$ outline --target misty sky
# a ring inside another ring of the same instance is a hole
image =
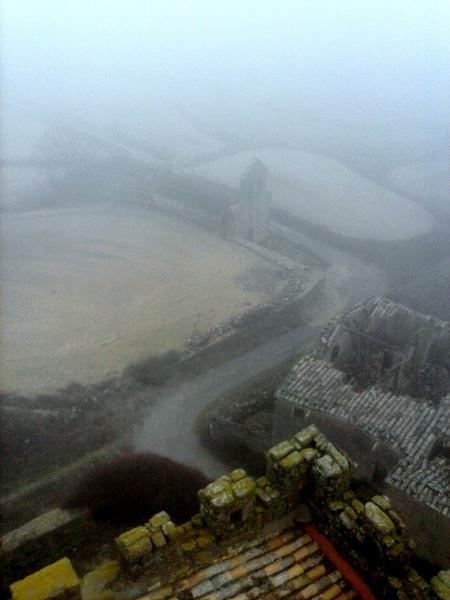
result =
[[[2,71],[3,99],[10,104],[45,109],[54,115],[118,124],[126,110],[144,114],[158,104],[186,112],[212,130],[283,139],[294,132],[296,141],[349,136],[356,145],[378,148],[402,143],[404,147],[415,146],[419,159],[430,152],[445,153],[449,117],[450,4],[449,0],[356,2],[337,0],[317,2],[256,0],[252,1],[178,1],[91,1],[67,2],[4,0],[2,14]]]

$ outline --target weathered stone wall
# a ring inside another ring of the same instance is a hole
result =
[[[267,467],[265,476],[255,480],[242,469],[237,469],[213,482],[199,492],[200,513],[181,525],[175,525],[167,513],[161,512],[150,518],[148,522],[119,535],[115,543],[118,560],[101,569],[86,575],[80,583],[67,557],[12,585],[11,590],[13,600],[36,600],[93,598],[87,591],[96,585],[102,589],[111,583],[122,579],[122,589],[131,590],[133,581],[142,573],[156,577],[169,566],[174,573],[182,562],[195,568],[208,563],[216,546],[238,536],[256,536],[263,526],[288,515],[296,515],[298,520],[307,522],[312,514],[320,527],[345,556],[367,579],[381,597],[396,600],[424,600],[436,598],[448,598],[446,590],[449,572],[441,572],[434,578],[430,587],[409,565],[415,544],[407,538],[401,518],[393,511],[389,500],[383,496],[376,496],[366,503],[360,501],[350,487],[352,464],[315,426],[312,425],[270,449],[266,455]]]

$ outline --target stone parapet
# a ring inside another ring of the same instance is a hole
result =
[[[293,519],[297,522],[308,522],[311,516],[351,565],[364,575],[381,597],[396,600],[417,600],[448,599],[449,572],[441,571],[429,584],[412,569],[410,561],[415,545],[406,535],[404,524],[386,496],[374,496],[368,501],[361,500],[351,489],[350,480],[353,466],[347,456],[335,447],[315,426],[311,425],[287,440],[276,445],[266,453],[267,466],[265,475],[255,480],[242,469],[237,469],[221,477],[199,491],[200,512],[182,525],[175,524],[168,513],[162,511],[152,516],[145,524],[132,528],[115,539],[115,550],[119,559],[91,572],[83,578],[81,585],[69,560],[65,558],[11,585],[12,600],[76,600],[93,598],[91,590],[118,580],[125,587],[144,573],[147,578],[158,577],[169,564],[175,573],[181,564],[188,573],[210,563],[216,548],[233,540],[256,539],[266,527],[281,519]]]
[[[316,502],[311,505],[315,520],[325,534],[329,537],[351,564],[371,582],[380,593],[381,597],[402,600],[425,600],[433,597],[432,591],[425,580],[416,573],[410,566],[415,544],[406,534],[403,521],[392,508],[389,499],[385,496],[376,495],[366,502],[362,501],[349,487],[345,492],[324,497],[316,496]]]

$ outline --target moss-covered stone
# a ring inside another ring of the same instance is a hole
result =
[[[438,578],[449,588],[450,588],[450,570],[441,570],[437,575]]]
[[[211,499],[211,504],[214,508],[219,510],[232,505],[234,501],[234,497],[232,493],[224,489],[223,491],[215,495]]]
[[[356,520],[357,518],[357,514],[355,510],[350,506],[347,505],[344,510],[345,510],[345,512],[351,519]]]
[[[328,446],[328,441],[327,437],[323,434],[319,432],[314,438],[314,443],[317,448],[323,452],[326,452],[327,444]]]
[[[402,519],[400,517],[396,512],[392,510],[388,510],[387,513],[396,526],[397,527],[403,530],[406,526]]]
[[[330,511],[334,512],[338,512],[342,511],[345,507],[345,503],[340,500],[332,499],[327,502],[327,506]]]
[[[250,497],[250,496],[254,495],[255,491],[255,483],[252,479],[248,477],[243,477],[245,478],[241,479],[233,484],[232,488],[235,498],[239,500]]]
[[[369,521],[382,535],[386,535],[392,532],[395,528],[394,524],[387,514],[382,511],[381,508],[372,502],[365,503],[365,516]]]
[[[295,450],[294,446],[291,442],[286,440],[280,443],[273,447],[268,451],[268,455],[273,461],[278,462],[282,459],[289,454]]]
[[[269,506],[272,502],[272,498],[270,494],[266,492],[267,491],[263,488],[257,487],[256,490],[256,494],[257,496],[261,501],[264,505]]]
[[[204,523],[203,519],[200,514],[197,514],[192,517],[191,522],[193,526],[199,528],[199,527],[203,527]]]
[[[52,564],[14,583],[10,587],[12,600],[46,600],[51,597],[54,600],[64,600],[68,598],[75,600],[81,599],[80,590],[80,583],[69,559],[65,557]]]
[[[193,528],[193,525],[191,521],[187,521],[181,525],[182,528],[184,532],[192,532]]]
[[[310,445],[312,441],[319,433],[319,431],[315,425],[311,425],[296,434],[293,439],[294,444],[300,448],[304,448]]]
[[[149,522],[150,527],[155,530],[159,528],[165,523],[171,521],[170,517],[167,512],[163,511],[162,511],[152,516]]]
[[[247,476],[246,470],[242,469],[234,469],[229,475],[230,479],[234,482],[238,481],[243,478]]]
[[[308,448],[304,448],[298,453],[300,453],[301,461],[306,463],[307,464],[311,463],[317,455],[317,451],[313,448],[307,447]]]
[[[342,470],[338,464],[329,455],[325,455],[315,460],[315,466],[320,475],[326,479],[330,479],[335,478],[342,474]]]
[[[166,541],[164,536],[162,532],[161,531],[157,531],[157,532],[152,533],[150,537],[153,545],[156,548],[161,548],[166,545]]]
[[[382,541],[383,539],[383,543],[387,548],[391,548],[395,543],[395,541],[393,537],[389,535],[385,535],[387,536],[383,536]]]
[[[231,490],[231,484],[228,480],[219,479],[209,484],[202,490],[198,493],[208,499],[212,499],[215,496],[227,491],[230,492]]]
[[[173,540],[176,536],[176,530],[177,530],[176,526],[172,521],[168,521],[162,525],[161,529],[163,533],[169,540]]]
[[[359,514],[363,514],[364,512],[364,504],[360,501],[357,499],[355,499],[351,501],[351,505],[354,510]]]
[[[387,511],[391,509],[391,505],[390,501],[386,496],[376,495],[372,497],[372,502],[374,503],[380,508],[384,511]]]
[[[152,544],[149,537],[149,532],[146,527],[140,526],[127,531],[122,534],[115,540],[117,548],[125,560],[129,562],[135,562],[148,555],[152,552]]]
[[[295,450],[289,454],[279,461],[280,466],[285,470],[288,471],[298,466],[302,459],[299,451]]]
[[[265,476],[263,476],[256,479],[255,483],[257,487],[263,488],[268,485],[269,485],[269,481],[267,477]]]
[[[350,466],[349,462],[342,452],[341,452],[329,441],[326,446],[326,453],[330,455],[336,463],[340,466],[343,471],[347,470]]]
[[[355,526],[355,521],[344,511],[339,514],[339,521],[345,528],[349,529],[353,529]]]
[[[401,580],[396,577],[388,577],[388,583],[391,588],[396,590],[400,590],[402,586]]]
[[[446,585],[445,576],[443,580],[441,573],[431,579],[431,586],[436,595],[442,600],[450,600],[450,587]]]

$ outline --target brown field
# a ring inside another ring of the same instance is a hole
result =
[[[120,373],[127,365],[152,354],[174,348],[179,350],[194,331],[200,332],[271,297],[283,289],[284,283],[278,269],[245,249],[233,245],[193,225],[170,216],[143,208],[95,205],[90,207],[67,208],[3,214],[2,219],[1,304],[2,308],[1,347],[1,390],[30,394],[52,391],[73,381],[88,384]]]

